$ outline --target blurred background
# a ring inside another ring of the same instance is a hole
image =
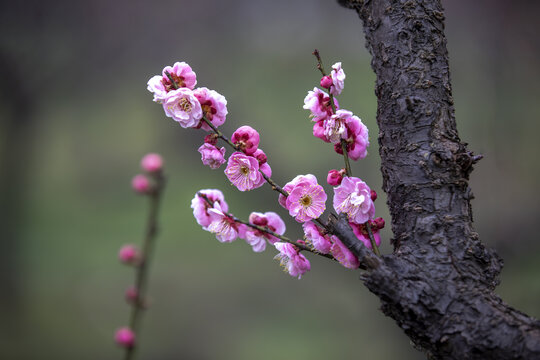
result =
[[[380,314],[378,300],[358,282],[358,272],[347,270],[323,258],[310,257],[313,269],[299,281],[282,272],[271,249],[256,255],[244,241],[221,245],[211,234],[201,230],[192,216],[190,201],[200,188],[221,188],[233,214],[246,220],[251,211],[276,211],[287,220],[289,238],[301,237],[301,229],[275,201],[277,197],[268,187],[242,194],[228,184],[222,171],[203,166],[197,151],[205,133],[185,130],[166,116],[145,87],[148,79],[176,61],[187,61],[197,73],[198,83],[227,96],[229,115],[223,130],[229,135],[240,125],[249,124],[261,132],[261,147],[266,151],[277,182],[283,184],[298,174],[314,173],[322,183],[329,169],[342,167],[342,160],[328,145],[312,136],[308,112],[302,109],[304,97],[320,79],[311,51],[318,47],[327,65],[341,61],[348,77],[339,104],[359,115],[371,130],[370,157],[353,165],[353,171],[379,192],[378,214],[390,221],[381,189],[375,115],[374,76],[357,14],[328,0],[297,1],[281,0],[181,1],[30,0],[0,4],[0,205],[0,359],[120,359],[123,352],[113,344],[113,332],[128,322],[129,308],[123,300],[124,289],[133,283],[133,270],[117,262],[117,250],[125,243],[141,243],[148,206],[147,200],[131,192],[130,180],[139,170],[139,160],[147,152],[159,152],[165,157],[168,182],[160,218],[161,230],[150,275],[151,308],[144,314],[138,359],[324,359],[328,358],[423,359],[392,320]],[[536,227],[539,219],[540,121],[540,42],[537,19],[540,3],[532,1],[445,1],[447,36],[459,133],[474,152],[486,155],[471,176],[476,227],[483,241],[498,251],[506,264],[498,291],[505,301],[533,316],[540,317],[540,249]],[[390,232],[385,228],[382,252],[391,253]]]

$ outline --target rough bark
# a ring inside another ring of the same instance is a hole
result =
[[[377,76],[375,93],[378,99],[377,121],[379,126],[379,139],[383,188],[387,195],[392,221],[394,252],[379,259],[358,246],[343,219],[329,219],[335,233],[360,257],[365,273],[360,277],[370,291],[380,298],[383,312],[394,319],[410,338],[431,359],[540,359],[540,322],[508,306],[494,292],[502,266],[502,261],[495,252],[484,247],[473,228],[470,200],[473,195],[468,185],[468,177],[476,159],[459,138],[456,128],[450,82],[443,13],[440,1],[339,0],[340,4],[355,10],[363,22],[366,45],[372,56],[372,66]]]

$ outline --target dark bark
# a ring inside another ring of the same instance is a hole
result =
[[[356,10],[363,22],[366,45],[372,56],[372,66],[377,76],[375,91],[378,99],[377,118],[384,190],[387,194],[392,221],[394,253],[378,259],[356,244],[355,238],[340,219],[329,219],[335,233],[359,256],[366,271],[361,278],[370,291],[380,298],[383,312],[394,319],[416,345],[431,358],[442,359],[540,359],[540,322],[508,306],[494,292],[502,266],[502,261],[495,252],[484,247],[473,228],[470,200],[473,195],[468,185],[468,176],[476,159],[459,138],[456,128],[450,82],[443,13],[440,1],[339,0],[340,4]]]

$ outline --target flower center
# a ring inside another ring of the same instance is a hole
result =
[[[202,110],[207,118],[210,120],[212,120],[213,115],[212,112],[212,108],[211,104],[205,104],[201,106]]]
[[[246,166],[244,165],[240,167],[240,171],[243,175],[247,176],[249,173],[249,168]]]
[[[359,195],[356,192],[350,195],[350,201],[353,206],[360,206],[365,200],[365,196],[363,195]]]
[[[192,108],[192,106],[190,102],[185,98],[181,98],[178,104],[179,107],[185,112],[191,112]]]
[[[312,203],[312,199],[309,195],[305,195],[300,199],[300,203],[305,207],[309,207]]]

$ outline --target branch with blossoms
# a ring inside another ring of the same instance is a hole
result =
[[[152,77],[148,83],[148,90],[153,93],[155,102],[162,104],[165,114],[184,128],[201,129],[208,132],[199,150],[203,164],[215,170],[227,163],[224,173],[230,182],[240,191],[248,191],[256,189],[267,183],[279,193],[278,202],[297,222],[302,223],[305,239],[296,241],[284,240],[285,225],[280,216],[272,212],[263,213],[252,212],[249,222],[243,222],[228,213],[228,206],[221,191],[214,189],[200,190],[192,201],[194,216],[204,230],[214,233],[219,242],[226,243],[242,238],[257,252],[265,251],[267,243],[274,246],[279,252],[278,257],[291,275],[299,278],[310,269],[309,262],[300,252],[307,251],[335,259],[345,267],[354,269],[360,266],[359,260],[333,232],[333,227],[319,219],[326,209],[327,195],[313,174],[298,175],[282,187],[271,179],[272,171],[265,153],[260,147],[260,134],[248,125],[240,126],[229,139],[218,128],[225,122],[228,111],[226,98],[215,91],[204,87],[196,88],[196,74],[185,61],[163,68],[162,74]],[[384,225],[384,220],[380,218],[374,219],[376,194],[361,179],[352,177],[349,160],[357,160],[366,157],[369,143],[367,128],[358,117],[348,110],[341,109],[337,100],[344,87],[345,74],[339,62],[333,65],[330,74],[325,73],[319,53],[315,51],[318,62],[317,66],[323,76],[319,84],[330,94],[316,87],[304,98],[304,108],[310,111],[314,124],[313,135],[333,145],[336,152],[344,157],[345,169],[329,171],[327,182],[334,187],[333,205],[336,212],[346,214],[348,223],[359,243],[378,254],[378,247],[381,241],[379,231]],[[219,139],[232,148],[233,152],[225,161],[226,148],[217,146]],[[265,232],[255,226],[263,227],[271,232]],[[302,256],[292,256],[291,248],[297,254]]]

